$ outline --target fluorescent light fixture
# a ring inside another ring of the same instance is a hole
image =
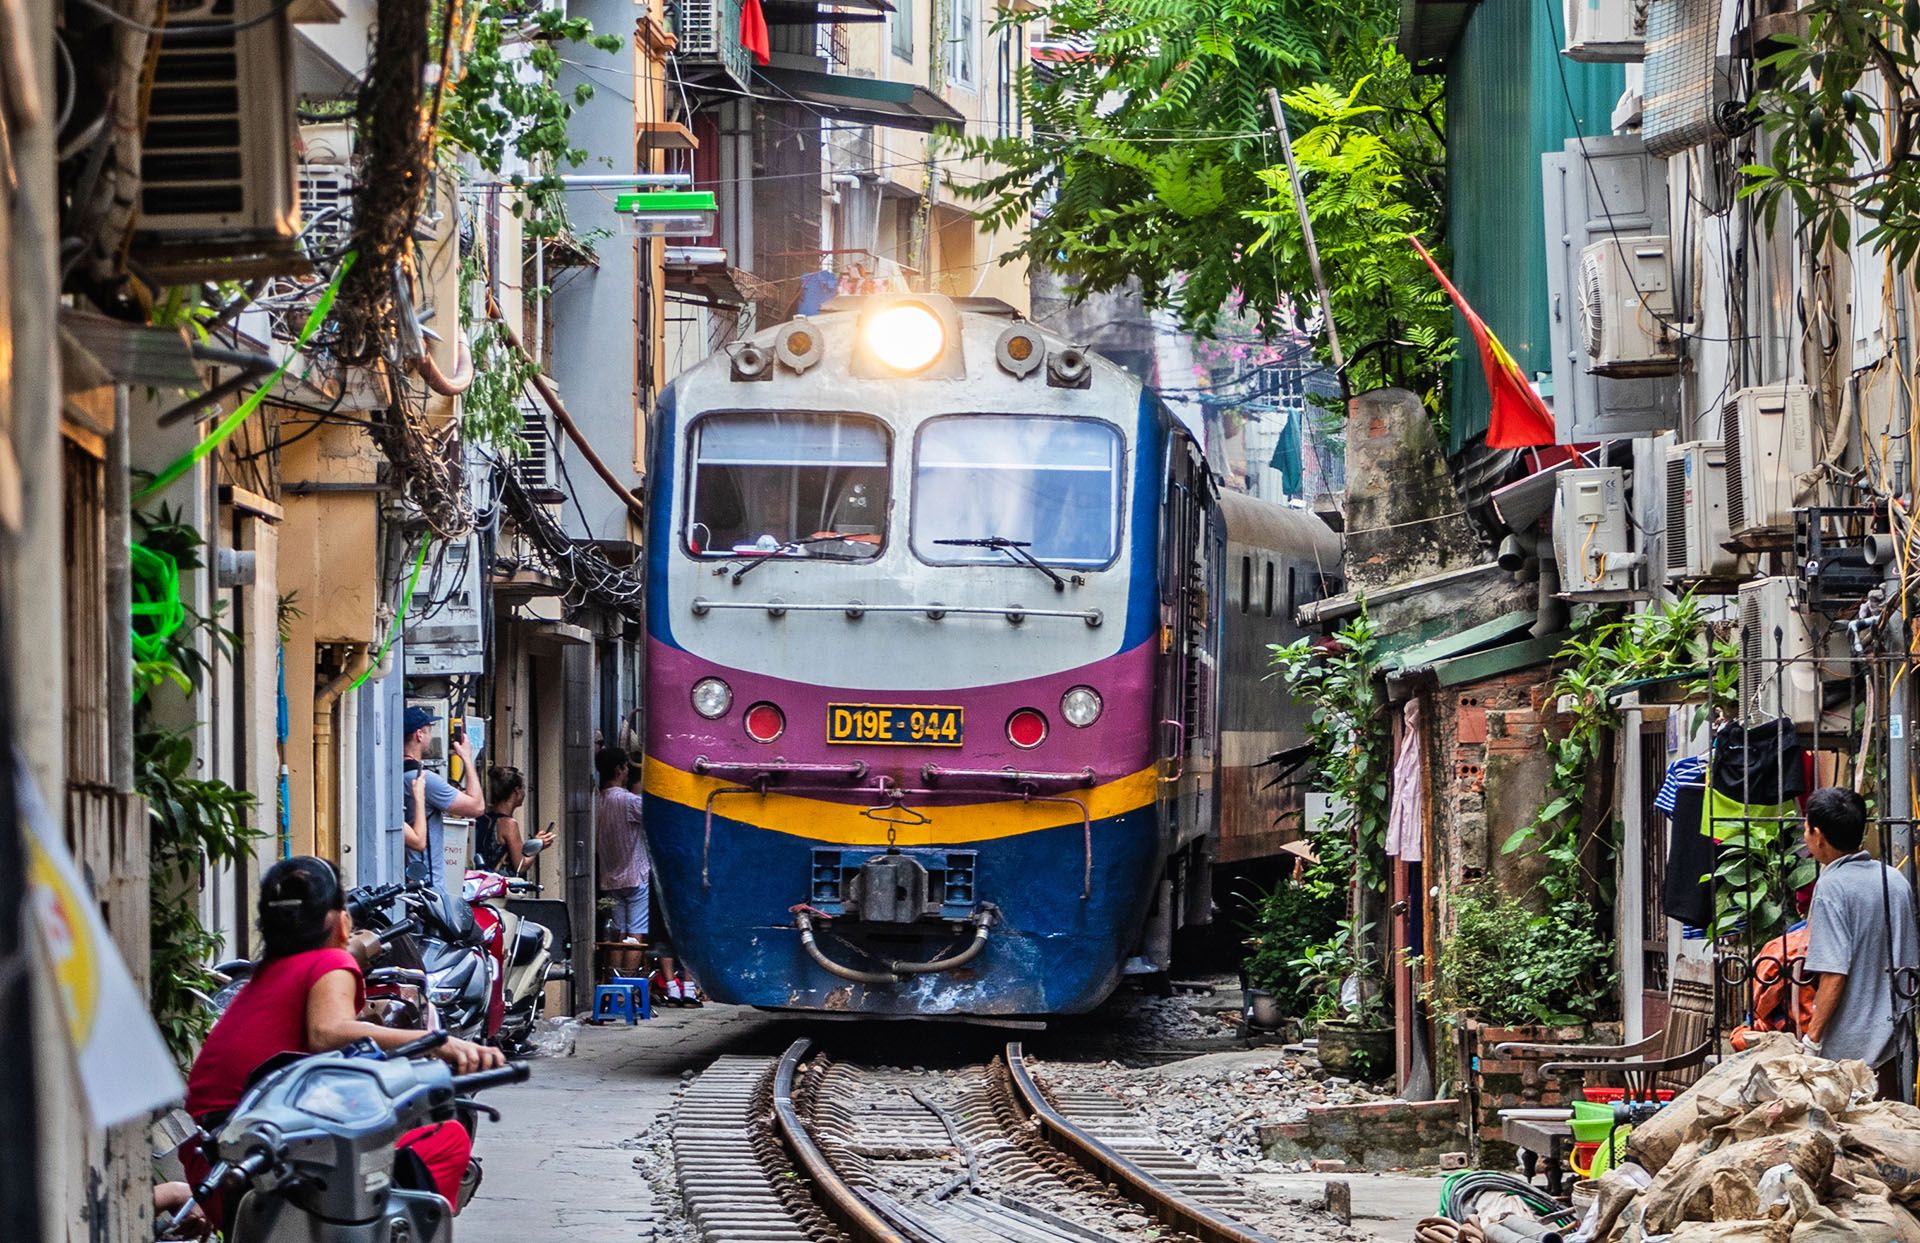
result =
[[[705,237],[717,230],[718,210],[716,196],[710,191],[649,190],[617,194],[614,208],[621,217],[627,233],[647,237]]]

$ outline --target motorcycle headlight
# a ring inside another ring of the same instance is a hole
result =
[[[1071,689],[1064,694],[1061,703],[1062,716],[1073,726],[1084,728],[1094,723],[1101,714],[1103,704],[1100,695],[1090,687],[1080,686]]]
[[[707,677],[696,682],[692,689],[692,702],[696,712],[706,719],[718,719],[726,714],[731,705],[732,693],[727,683],[717,677]]]
[[[373,1076],[340,1069],[322,1069],[309,1074],[303,1080],[292,1101],[293,1108],[336,1122],[351,1124],[370,1122],[381,1117],[389,1108],[386,1096]]]

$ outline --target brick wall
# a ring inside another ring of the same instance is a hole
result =
[[[1535,1026],[1509,1028],[1489,1027],[1470,1020],[1459,1031],[1461,1065],[1468,1067],[1464,1114],[1469,1119],[1470,1137],[1468,1152],[1476,1168],[1508,1171],[1514,1166],[1518,1153],[1502,1136],[1501,1109],[1566,1108],[1582,1081],[1542,1075],[1539,1070],[1549,1057],[1498,1057],[1493,1050],[1502,1043],[1607,1044],[1620,1040],[1618,1024],[1554,1028]]]
[[[1438,1167],[1444,1153],[1464,1151],[1466,1123],[1462,1102],[1458,1098],[1424,1102],[1387,1101],[1345,1106],[1309,1106],[1303,1122],[1262,1124],[1256,1130],[1265,1155],[1272,1160],[1338,1159],[1362,1168],[1378,1170]]]

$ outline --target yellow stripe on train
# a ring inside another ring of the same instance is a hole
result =
[[[1022,802],[1014,798],[951,806],[916,806],[912,810],[931,819],[927,824],[892,824],[865,814],[866,808],[792,794],[741,792],[724,794],[713,800],[713,815],[733,822],[831,844],[866,846],[888,844],[891,829],[894,844],[904,847],[957,844],[1002,838],[1081,823],[1080,808],[1063,801]],[[647,794],[679,804],[703,815],[715,790],[740,790],[736,782],[690,773],[649,757],[645,762],[644,789]],[[1132,812],[1155,802],[1158,770],[1149,768],[1088,790],[1066,791],[1063,796],[1083,802],[1094,821]]]

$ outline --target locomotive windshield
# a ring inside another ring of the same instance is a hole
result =
[[[1031,416],[967,415],[930,420],[919,433],[914,470],[912,548],[923,561],[939,564],[1008,563],[1000,545],[1015,540],[1038,562],[1069,567],[1104,567],[1117,556],[1120,536],[1122,442],[1116,428],[1089,420]],[[970,541],[962,546],[940,541]]]
[[[762,411],[714,414],[697,421],[691,432],[691,472],[686,538],[688,551],[702,557],[773,555],[862,560],[878,555],[884,539],[889,503],[890,440],[885,426],[869,417],[842,414]]]

